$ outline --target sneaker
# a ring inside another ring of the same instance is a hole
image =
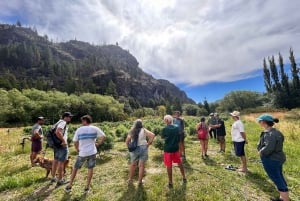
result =
[[[84,193],[88,193],[90,189],[89,187],[85,187],[84,189]]]
[[[70,186],[66,186],[64,189],[64,190],[66,193],[70,193],[72,189],[72,187]]]
[[[210,158],[209,157],[206,153],[205,156],[206,158]]]
[[[173,184],[171,183],[169,183],[168,186],[169,189],[172,189],[173,188]]]
[[[61,186],[67,183],[68,183],[70,182],[63,179],[59,181],[57,181],[56,186],[57,187]]]
[[[57,178],[55,177],[53,177],[50,182],[53,183],[57,182]]]
[[[280,198],[270,198],[270,201],[284,201]]]

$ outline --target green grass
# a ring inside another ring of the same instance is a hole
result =
[[[134,186],[127,186],[126,182],[128,174],[128,154],[124,142],[119,142],[119,137],[115,136],[114,148],[108,152],[102,153],[100,158],[97,158],[97,164],[92,182],[91,191],[87,194],[83,193],[87,171],[84,167],[78,174],[71,194],[65,194],[62,187],[57,188],[50,184],[50,180],[44,178],[45,170],[38,167],[31,168],[29,160],[30,144],[26,141],[24,152],[19,144],[23,134],[22,128],[11,129],[10,134],[5,133],[6,129],[0,129],[0,164],[0,200],[84,200],[125,201],[130,200],[141,201],[172,200],[177,201],[226,200],[230,201],[251,200],[267,200],[278,195],[275,187],[266,175],[259,160],[256,149],[256,144],[261,130],[255,122],[249,120],[244,121],[249,141],[246,150],[250,174],[240,174],[236,172],[225,170],[224,167],[229,164],[236,166],[240,165],[239,159],[231,154],[230,126],[232,122],[229,120],[225,122],[227,130],[227,149],[225,154],[218,154],[218,144],[211,139],[209,143],[209,153],[210,157],[207,161],[200,158],[199,143],[195,137],[187,134],[186,143],[187,160],[184,164],[188,180],[185,186],[181,185],[181,180],[179,169],[174,165],[174,189],[170,190],[167,187],[167,177],[165,168],[162,162],[162,152],[151,145],[150,150],[150,157],[147,163],[144,187],[138,187],[135,180]],[[291,200],[300,200],[300,163],[299,159],[300,151],[299,146],[300,136],[294,135],[300,124],[296,121],[291,121],[278,124],[286,136],[285,149],[287,156],[287,161],[284,166],[284,170],[290,190]],[[162,119],[146,119],[144,124],[158,132],[162,123]],[[105,127],[113,134],[120,123],[100,123],[99,125]],[[194,127],[198,118],[187,118],[188,129]],[[47,150],[46,157],[53,158],[52,150]],[[75,159],[73,148],[71,146],[72,165]],[[123,122],[128,130],[131,126],[132,122]]]

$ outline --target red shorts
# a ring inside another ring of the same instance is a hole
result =
[[[164,163],[166,167],[172,167],[172,163],[179,163],[183,162],[181,160],[179,151],[171,153],[167,152],[164,152]]]

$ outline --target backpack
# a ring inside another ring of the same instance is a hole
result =
[[[139,135],[138,135],[133,138],[132,139],[130,143],[128,144],[128,148],[129,152],[131,152],[135,151],[138,145],[138,139]]]
[[[46,147],[54,148],[54,147],[58,148],[62,147],[61,143],[63,142],[57,137],[56,132],[55,134],[58,124],[62,122],[62,120],[61,120],[59,121],[52,127],[47,131],[46,136],[46,140],[47,142]],[[65,125],[64,130],[65,132],[66,127]]]
[[[197,132],[198,136],[198,139],[202,140],[206,140],[208,136],[208,133],[207,128],[203,127],[203,125],[201,122]]]

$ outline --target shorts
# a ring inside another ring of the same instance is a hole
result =
[[[32,152],[37,152],[37,153],[41,151],[42,149],[42,141],[38,140],[34,140],[33,142],[32,140],[31,149]]]
[[[180,134],[179,135],[179,142],[184,142],[185,136],[185,135],[186,134],[182,133]]]
[[[234,148],[236,156],[241,157],[241,156],[245,156],[244,145],[245,145],[245,141],[241,142],[233,142],[234,144]]]
[[[223,144],[224,142],[225,144],[225,136],[217,136],[217,138],[218,142]]]
[[[264,168],[266,172],[270,178],[274,183],[279,191],[284,192],[288,192],[288,189],[287,184],[283,175],[283,171],[282,169],[283,163],[279,161],[273,160],[267,157],[261,157],[262,163]]]
[[[84,163],[86,161],[87,161],[86,166],[89,169],[91,169],[95,167],[96,165],[96,154],[88,156],[83,157],[79,156],[77,156],[76,163],[75,161],[74,168],[76,169],[80,169]]]
[[[148,149],[147,145],[139,145],[141,146],[137,146],[137,147],[133,152],[129,152],[130,156],[130,162],[133,163],[131,162],[136,162],[140,161],[145,162],[148,160]]]
[[[60,162],[63,162],[67,160],[68,158],[68,147],[58,147],[60,148],[54,147],[54,159]]]
[[[169,152],[164,152],[164,163],[166,167],[172,167],[172,163],[180,163],[178,164],[182,163],[180,156],[180,155],[179,151],[171,153]]]

